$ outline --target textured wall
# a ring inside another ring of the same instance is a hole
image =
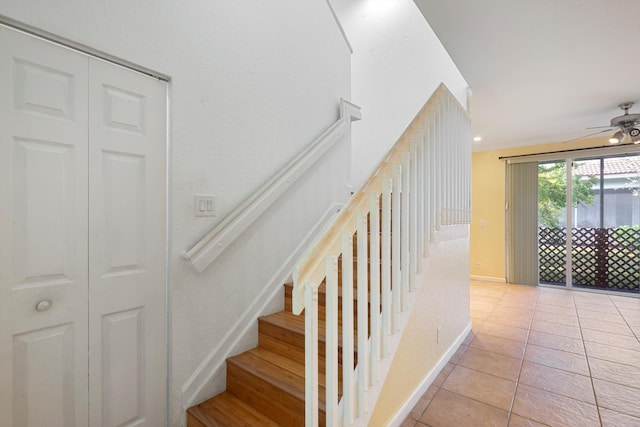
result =
[[[338,118],[338,98],[350,99],[350,52],[325,0],[300,1],[284,0],[263,1],[75,0],[6,0],[0,3],[0,14],[171,77],[170,90],[170,275],[172,325],[171,396],[172,424],[178,425],[181,406],[181,387],[207,355],[223,340],[249,302],[253,301],[299,241],[331,203],[347,198],[346,182],[350,165],[350,143],[345,138],[309,175],[239,239],[204,274],[195,274],[179,255]],[[194,218],[193,214],[193,194],[216,194],[217,218]],[[224,378],[218,378],[212,388],[219,386]]]
[[[333,3],[354,51],[352,59],[352,94],[354,102],[362,107],[363,120],[354,125],[352,141],[353,149],[352,182],[357,189],[368,176],[373,168],[404,130],[440,83],[444,82],[461,104],[466,105],[466,90],[468,85],[419,10],[412,0],[334,0]]]

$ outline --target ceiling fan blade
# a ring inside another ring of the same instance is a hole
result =
[[[584,128],[588,130],[589,129],[596,129],[607,128],[611,128],[611,125],[606,125],[608,126],[602,126],[590,127]]]
[[[563,144],[567,143],[581,139],[588,138],[588,137],[604,133],[605,133],[613,130],[617,128],[609,128],[604,130],[585,135],[562,142]]]

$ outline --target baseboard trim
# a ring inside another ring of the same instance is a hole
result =
[[[430,372],[421,383],[414,391],[404,404],[387,425],[387,427],[399,427],[411,412],[420,399],[428,389],[441,371],[450,360],[471,331],[472,329],[472,325],[470,321],[465,328],[449,348]]]
[[[303,238],[301,242],[265,286],[260,294],[256,297],[223,339],[207,356],[182,387],[182,399],[183,411],[211,397],[202,395],[211,380],[224,368],[226,360],[237,352],[239,343],[273,299],[282,288],[285,282],[290,279],[292,271],[297,261],[315,240],[320,232],[327,227],[344,204],[334,203],[327,209],[316,223]]]
[[[489,282],[506,283],[506,279],[505,278],[497,277],[486,276],[470,275],[470,280],[484,281]]]

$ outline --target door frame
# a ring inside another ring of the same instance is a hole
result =
[[[65,47],[86,55],[107,61],[114,64],[164,81],[168,83],[172,80],[170,76],[139,64],[110,54],[91,47],[60,36],[0,14],[0,24],[54,43]]]

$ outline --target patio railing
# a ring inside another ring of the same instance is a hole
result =
[[[623,226],[614,228],[572,228],[572,286],[634,292],[640,292],[640,228]],[[565,285],[566,281],[566,244],[567,228],[539,227],[539,279],[541,283]]]

